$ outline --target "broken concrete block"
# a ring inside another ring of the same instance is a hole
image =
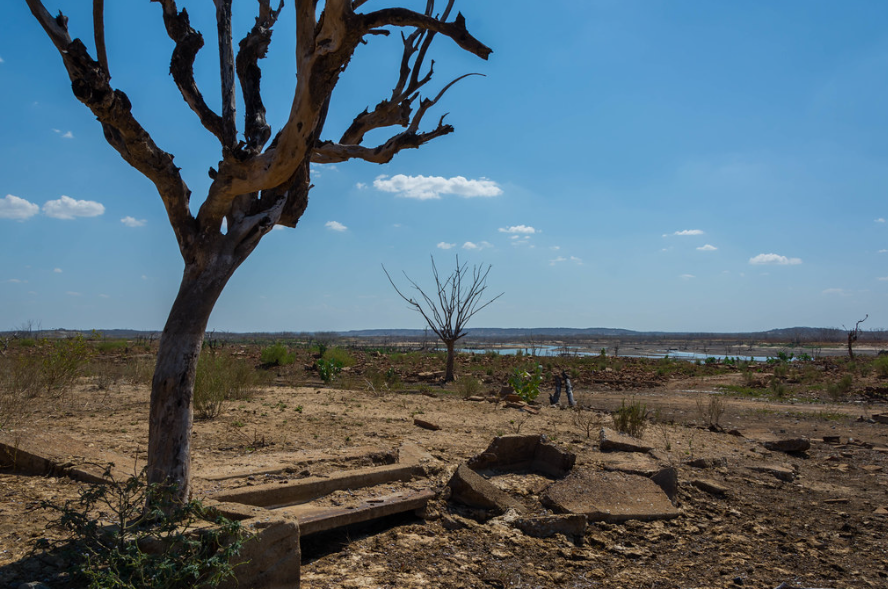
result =
[[[629,520],[638,520],[647,521],[677,517],[679,513],[663,490],[650,478],[616,472],[595,472],[582,470],[573,472],[564,479],[553,484],[541,497],[541,502],[546,506],[560,512],[586,515],[590,521],[602,521],[610,523],[617,523]]]
[[[684,463],[688,466],[703,469],[711,469],[728,466],[726,458],[697,458]]]
[[[635,452],[646,453],[652,450],[652,447],[645,445],[638,440],[630,436],[621,434],[608,428],[602,428],[599,434],[599,447],[602,452],[609,452],[613,451],[622,452]]]
[[[461,464],[456,470],[448,483],[451,490],[451,499],[470,507],[494,510],[501,513],[510,508],[523,512],[523,506],[517,501],[475,472],[465,464]]]
[[[762,442],[765,448],[772,451],[779,451],[788,453],[801,452],[807,451],[811,446],[809,438],[803,437],[785,438],[774,440],[769,440]]]
[[[275,514],[243,521],[242,526],[253,536],[244,542],[241,553],[231,561],[235,568],[235,578],[226,580],[219,585],[220,589],[234,589],[245,587],[253,589],[297,589],[300,585],[300,571],[301,559],[299,526],[295,518]]]
[[[547,538],[559,533],[567,536],[580,537],[584,534],[588,520],[585,514],[559,514],[557,515],[523,518],[518,518],[511,522],[513,526],[529,536],[537,538]]]
[[[792,482],[795,478],[795,472],[790,468],[773,465],[762,465],[751,467],[752,470],[764,473],[769,474],[780,480],[787,482]]]
[[[720,496],[728,493],[728,488],[710,479],[695,479],[690,483],[697,488],[707,493]]]
[[[555,477],[561,477],[565,475],[572,469],[576,459],[576,454],[562,450],[553,444],[546,442],[544,436],[538,435],[511,435],[496,437],[485,451],[470,459],[467,464],[473,470],[495,469],[504,471],[515,470],[532,470]]]
[[[673,467],[666,467],[649,477],[652,481],[660,487],[674,505],[677,496],[678,488],[678,477],[677,470]]]

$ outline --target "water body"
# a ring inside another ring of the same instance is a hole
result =
[[[591,351],[587,349],[551,345],[547,346],[538,346],[532,349],[527,347],[507,347],[487,348],[481,347],[461,348],[457,349],[457,353],[470,353],[479,354],[494,353],[502,355],[515,355],[519,352],[527,356],[533,351],[535,357],[579,357],[598,356],[600,352]],[[629,353],[622,353],[618,356],[638,358],[670,358],[689,361],[704,361],[708,358],[724,359],[724,357],[712,354],[674,350],[654,350],[643,352],[634,349]],[[728,356],[738,361],[757,362],[766,362],[770,358],[765,356],[737,355]],[[614,357],[611,353],[607,357]]]

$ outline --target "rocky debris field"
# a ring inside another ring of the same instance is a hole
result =
[[[470,396],[435,386],[382,391],[342,384],[302,386],[271,384],[245,400],[228,403],[215,419],[196,421],[193,442],[196,494],[207,499],[221,490],[332,475],[352,469],[389,464],[402,445],[413,443],[431,456],[423,476],[390,487],[433,488],[436,497],[423,509],[360,526],[303,538],[302,588],[522,587],[658,587],[855,588],[888,586],[888,427],[884,402],[859,395],[838,403],[766,398],[730,397],[716,393],[716,385],[740,383],[741,374],[636,373],[631,370],[613,383],[592,374],[578,377],[574,390],[581,409],[500,401],[490,385]],[[116,467],[134,473],[143,466],[147,441],[147,387],[122,384],[103,390],[82,382],[61,401],[36,408],[26,422],[0,432],[0,441],[13,447],[37,436],[60,443],[43,451],[67,456],[65,467],[77,468],[101,451],[130,461]],[[61,536],[50,524],[52,514],[38,508],[40,500],[64,501],[85,485],[66,476],[23,474],[5,468],[0,471],[0,587],[39,582],[49,587],[71,587],[65,561],[33,550],[36,538]],[[493,440],[525,435],[574,458],[563,474],[526,464],[516,469],[483,462]],[[637,439],[616,433],[611,413],[626,403],[643,404],[648,421]],[[486,490],[495,489],[498,500],[485,505],[454,490],[459,469],[471,466]],[[331,506],[348,502],[348,491],[326,497]],[[867,385],[882,390],[884,382]]]

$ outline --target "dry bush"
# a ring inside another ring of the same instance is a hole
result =
[[[458,380],[456,386],[457,391],[463,398],[467,398],[479,395],[482,391],[482,384],[478,379],[468,376]]]
[[[222,411],[223,406],[226,401],[247,399],[252,396],[257,382],[253,368],[246,361],[233,358],[227,355],[218,355],[212,351],[205,351],[199,358],[195,379],[193,403],[196,417],[204,419],[211,419],[217,417]]]
[[[707,426],[711,428],[720,428],[720,420],[726,411],[727,407],[727,402],[721,395],[709,395],[706,401],[701,398],[696,399],[696,404],[698,415]]]
[[[601,428],[604,424],[604,420],[600,414],[592,410],[582,408],[578,406],[573,409],[573,423],[581,432],[585,434],[586,439],[591,438],[593,432]]]

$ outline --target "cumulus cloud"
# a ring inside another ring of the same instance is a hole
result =
[[[671,234],[663,234],[663,237],[676,236],[696,236],[703,235],[704,231],[697,229],[691,229],[689,230],[684,230],[676,231]]]
[[[54,268],[53,272],[56,273],[61,273],[63,272],[61,268]]]
[[[79,217],[93,217],[102,215],[105,211],[105,207],[100,203],[94,201],[80,200],[76,200],[68,196],[62,195],[60,199],[48,201],[43,205],[43,213],[52,218],[69,220]]]
[[[882,217],[875,219],[875,222],[878,223],[884,223],[886,222],[885,218],[880,218]]]
[[[363,190],[367,188],[367,184],[362,182],[358,182],[356,185],[356,188],[360,190]]]
[[[749,263],[753,265],[795,265],[802,264],[802,260],[799,258],[790,258],[785,256],[772,253],[760,254],[749,259]]]
[[[12,219],[22,221],[27,219],[35,215],[39,212],[39,206],[19,197],[9,194],[0,200],[0,219]]]
[[[706,245],[695,248],[699,251],[716,251],[718,248],[709,244],[706,244]]]
[[[502,233],[513,234],[517,234],[532,235],[538,232],[534,227],[530,226],[522,225],[518,225],[505,228],[499,228],[498,231]]]
[[[73,139],[74,138],[73,134],[70,130],[64,133],[59,129],[53,128],[52,131],[57,134],[58,134],[63,138],[69,139]]]
[[[449,178],[430,176],[408,176],[399,174],[391,177],[384,175],[379,176],[375,179],[373,184],[376,189],[385,192],[394,193],[399,196],[421,200],[440,199],[441,195],[452,194],[466,198],[479,197],[491,197],[500,195],[503,191],[494,181],[484,178],[470,180],[460,176]]]
[[[469,242],[471,241],[466,241],[462,246],[463,249],[470,250],[478,251],[492,247],[493,246],[489,242],[483,241],[479,243]]]
[[[133,228],[143,226],[148,222],[144,219],[137,219],[131,216],[127,216],[123,218],[122,217],[121,221],[125,226]]]
[[[566,257],[559,256],[555,258],[551,260],[550,260],[549,264],[553,266],[560,263],[567,261]]]
[[[324,225],[331,230],[338,232],[343,232],[347,230],[346,226],[336,221],[329,221]]]
[[[456,245],[457,244],[453,243],[442,242],[444,241],[437,243],[436,247],[443,250],[448,250],[456,246]]]

